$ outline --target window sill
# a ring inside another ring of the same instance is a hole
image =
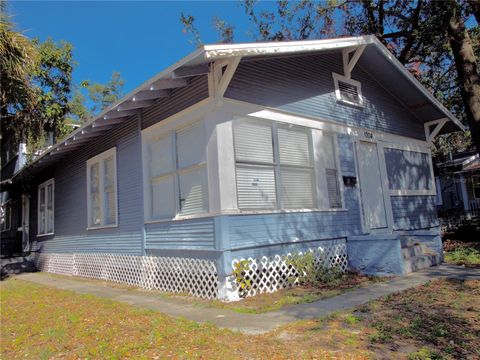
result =
[[[389,192],[390,196],[434,196],[436,195],[436,191],[434,190],[390,190]]]
[[[43,237],[55,235],[54,234],[53,232],[51,233],[37,234],[36,237]]]
[[[269,214],[296,213],[329,212],[345,212],[350,210],[347,208],[333,208],[331,209],[295,209],[273,210],[226,210],[218,212],[197,214],[198,215],[179,216],[172,218],[153,220],[145,220],[144,224],[150,224],[165,223],[177,221],[181,221],[194,219],[198,219],[210,217],[226,215],[244,215]]]
[[[113,224],[111,225],[106,225],[91,227],[87,227],[86,230],[88,231],[95,230],[106,229],[117,228],[118,226],[118,224]]]
[[[350,101],[342,99],[338,99],[337,97],[337,103],[344,105],[347,105],[363,109],[365,107],[363,102],[359,103],[350,102]]]

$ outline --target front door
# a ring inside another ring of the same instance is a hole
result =
[[[29,228],[29,208],[30,210],[29,198],[27,195],[23,195],[22,198],[22,246],[23,252],[29,252],[30,250]]]
[[[385,182],[382,173],[377,144],[370,142],[360,141],[357,148],[358,163],[362,204],[363,211],[364,223],[366,230],[387,230],[389,227],[388,213],[389,214],[386,199],[384,191]]]

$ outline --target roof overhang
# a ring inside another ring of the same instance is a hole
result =
[[[49,164],[63,157],[68,153],[82,146],[87,142],[99,136],[137,113],[141,108],[149,106],[159,97],[168,97],[171,89],[183,86],[188,86],[188,78],[208,73],[210,64],[219,60],[235,58],[248,58],[272,56],[317,53],[325,51],[352,49],[362,46],[365,50],[359,63],[368,70],[371,58],[381,58],[384,63],[397,70],[395,73],[421,95],[433,113],[438,114],[438,118],[447,118],[454,126],[461,130],[466,130],[464,126],[426,89],[414,77],[374,35],[348,37],[329,39],[300,41],[206,45],[200,47],[190,54],[159,73],[136,88],[114,104],[107,108],[84,125],[71,133],[64,140],[49,148],[40,156],[25,168],[30,168],[36,164]],[[14,176],[22,174],[22,170]]]

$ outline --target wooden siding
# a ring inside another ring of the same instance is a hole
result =
[[[392,196],[391,199],[394,224],[394,230],[407,230],[424,229],[439,226],[437,215],[435,201],[435,196]]]
[[[161,249],[213,249],[215,244],[214,227],[214,220],[211,216],[210,218],[203,218],[188,220],[183,220],[146,224],[145,232],[146,240],[146,250]]]
[[[230,84],[225,96],[230,98],[281,109],[291,112],[310,116],[314,116],[350,125],[421,139],[425,139],[422,121],[417,118],[363,69],[357,64],[352,74],[352,78],[361,82],[363,95],[365,99],[365,107],[361,108],[336,102],[332,72],[343,74],[341,53],[330,53],[319,55],[295,56],[279,58],[245,61],[241,62]]]
[[[155,124],[183,110],[208,97],[208,80],[206,75],[198,76],[189,81],[188,86],[179,88],[172,90],[171,95],[168,97],[162,98],[158,100],[150,107],[145,109],[143,113],[142,129],[146,128]]]
[[[38,240],[36,247],[45,252],[107,252],[137,254],[141,254],[142,250],[141,228],[143,223],[142,188],[142,179],[139,123],[137,117],[131,117],[123,124],[116,127],[106,135],[92,142],[71,154],[53,168],[41,173],[32,187],[31,200],[31,227],[32,241]],[[86,160],[115,146],[117,150],[118,227],[105,229],[87,230]],[[55,211],[54,236],[36,237],[37,225],[37,185],[52,177],[55,177]]]

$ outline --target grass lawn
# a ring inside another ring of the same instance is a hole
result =
[[[237,358],[336,358],[360,359],[373,358],[407,358],[415,359],[444,358],[480,358],[480,281],[453,281],[439,280],[417,288],[376,301],[353,311],[339,313],[332,316],[314,321],[304,321],[288,325],[268,334],[252,336],[219,329],[209,324],[199,324],[181,319],[174,319],[158,312],[144,310],[109,300],[41,286],[13,278],[0,282],[1,298],[1,359],[27,358],[32,359],[61,358],[75,359],[80,358],[220,358],[224,359]]]
[[[450,264],[463,265],[469,267],[480,267],[480,242],[464,242],[448,240],[444,243],[444,247],[445,251],[444,254],[445,262]]]

